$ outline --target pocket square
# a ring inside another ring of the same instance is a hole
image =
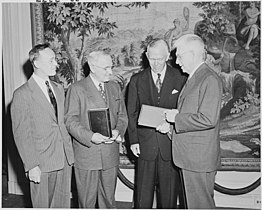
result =
[[[174,89],[173,88],[172,94],[174,94],[178,92],[178,90]]]

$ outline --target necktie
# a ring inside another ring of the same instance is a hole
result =
[[[156,81],[156,85],[158,93],[160,93],[161,88],[162,84],[161,79],[160,80],[161,74],[160,73],[156,74],[158,75],[158,77]]]
[[[101,95],[105,102],[106,102],[106,97],[105,90],[103,88],[101,83],[99,83],[99,90]]]
[[[51,103],[53,106],[55,113],[57,119],[57,103],[54,95],[52,89],[51,89],[48,81],[45,82],[45,83],[47,87],[48,93]]]

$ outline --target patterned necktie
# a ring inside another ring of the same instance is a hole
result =
[[[105,91],[102,86],[102,83],[99,83],[99,90],[101,95],[105,102],[106,102],[106,95]]]
[[[160,73],[156,74],[158,75],[158,77],[156,81],[156,85],[158,93],[160,93],[161,88],[162,84],[161,79],[160,80],[161,74]]]
[[[45,82],[45,83],[47,87],[48,93],[51,103],[53,106],[55,113],[56,119],[57,117],[57,103],[54,95],[52,89],[51,89],[48,81]]]

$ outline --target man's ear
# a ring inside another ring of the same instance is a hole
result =
[[[39,64],[38,60],[34,60],[32,63],[33,66],[38,69]]]

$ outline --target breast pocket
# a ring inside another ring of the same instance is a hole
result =
[[[174,94],[170,94],[169,99],[168,97],[169,104],[171,104],[173,108],[177,108],[177,105],[179,93],[178,92]]]

